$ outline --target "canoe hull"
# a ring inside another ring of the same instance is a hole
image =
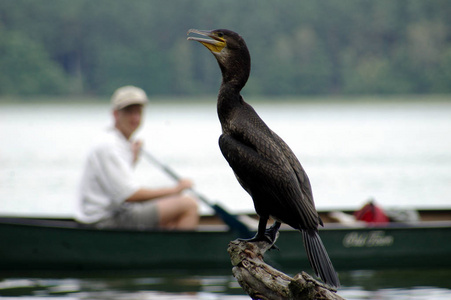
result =
[[[140,231],[98,230],[38,222],[27,224],[16,220],[12,222],[2,218],[0,222],[0,270],[159,270],[182,269],[203,271],[217,269],[230,269],[231,265],[227,251],[228,243],[238,237],[234,233],[222,230],[190,231]],[[420,224],[414,226],[380,227],[371,228],[334,226],[320,230],[320,235],[334,265],[337,270],[365,269],[424,268],[451,267],[451,222]],[[281,251],[270,251],[265,258],[272,265],[283,270],[304,270],[310,267],[304,250],[301,233],[293,230],[281,230],[277,244]]]

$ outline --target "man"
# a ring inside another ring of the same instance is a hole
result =
[[[114,125],[95,146],[88,156],[81,180],[76,218],[79,222],[92,225],[98,228],[118,228],[137,229],[154,228],[177,229],[193,229],[197,227],[198,221],[198,209],[196,199],[181,193],[192,187],[191,180],[183,179],[174,186],[165,188],[152,189],[139,186],[132,178],[133,167],[137,160],[141,146],[141,141],[133,141],[131,137],[140,125],[144,107],[148,101],[146,93],[142,89],[132,86],[126,86],[116,90],[111,99],[114,121]]]

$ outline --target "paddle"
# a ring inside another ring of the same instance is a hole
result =
[[[247,238],[252,236],[252,234],[249,230],[248,227],[239,220],[238,220],[236,216],[229,213],[224,208],[217,204],[215,204],[193,189],[189,189],[195,194],[197,198],[212,208],[219,217],[228,225],[231,230],[238,232],[241,237]],[[142,149],[141,152],[148,160],[152,162],[159,167],[171,177],[178,182],[181,178],[174,171],[167,166],[162,163],[153,156],[149,152]]]

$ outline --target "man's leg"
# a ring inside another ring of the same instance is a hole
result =
[[[172,229],[177,229],[188,230],[197,228],[199,220],[198,210],[198,206],[197,201],[193,198],[189,196],[185,195],[178,196],[168,197],[156,200],[157,204],[159,219],[159,226],[163,228]]]

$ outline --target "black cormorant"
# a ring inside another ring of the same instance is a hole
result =
[[[266,125],[251,106],[243,100],[240,92],[247,82],[250,72],[250,55],[244,39],[235,32],[224,29],[205,31],[190,29],[187,34],[194,33],[210,38],[188,37],[188,39],[200,42],[212,52],[219,64],[222,74],[222,82],[219,90],[217,106],[218,115],[222,128],[222,134],[219,139],[219,145],[223,155],[233,170],[241,186],[249,193],[253,200],[255,209],[260,218],[257,235],[248,241],[265,240],[273,244],[277,232],[282,222],[302,232],[304,244],[310,263],[316,274],[320,276],[327,284],[338,287],[339,280],[321,240],[318,234],[318,226],[323,224],[315,208],[311,186],[307,175],[295,155],[286,143]],[[266,229],[267,222],[271,216],[276,221],[270,228]]]

